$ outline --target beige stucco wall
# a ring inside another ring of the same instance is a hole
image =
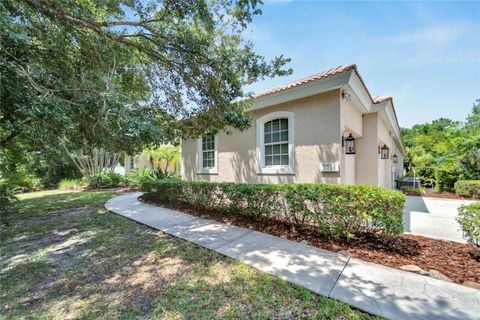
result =
[[[356,139],[354,184],[378,185],[388,188],[392,187],[392,170],[396,170],[397,175],[401,176],[403,169],[403,159],[400,149],[390,134],[392,130],[383,111],[377,112],[365,113],[357,102],[347,101],[341,98],[340,90],[334,90],[329,92],[265,108],[251,112],[254,117],[250,128],[242,132],[230,129],[230,136],[224,130],[218,133],[218,174],[199,174],[197,168],[197,140],[183,140],[182,145],[181,174],[183,179],[190,180],[197,179],[232,182],[283,183],[302,182],[325,183],[346,183],[346,164],[344,151],[341,145],[341,136],[353,133]],[[257,174],[256,141],[256,119],[274,111],[288,111],[294,113],[295,174]],[[320,162],[340,162],[340,173],[321,173]],[[386,143],[390,150],[390,158],[386,160],[379,159],[378,147]],[[396,153],[398,157],[398,164],[393,164],[392,157]]]
[[[341,127],[344,132],[351,132],[356,137],[362,137],[363,125],[362,114],[363,114],[361,106],[357,102],[353,101],[349,101],[345,99],[340,99],[341,103]]]
[[[341,134],[346,137],[351,133],[357,141],[363,137],[363,125],[362,108],[359,102],[354,100],[349,101],[346,99],[340,98],[340,120]],[[353,170],[352,174],[354,175],[353,183],[358,184],[358,180],[357,175],[360,170],[358,163],[359,154],[351,155],[346,155],[342,150],[340,157],[341,178],[344,183],[348,183],[347,171]],[[349,157],[350,161],[347,164],[346,157]],[[353,162],[353,168],[350,167]],[[358,143],[357,145],[357,151],[358,149]]]
[[[392,170],[396,170],[398,177],[403,171],[403,158],[400,150],[390,133],[391,129],[383,115],[378,112],[363,114],[363,134],[362,138],[357,140],[357,167],[356,176],[358,184],[363,184],[378,185],[389,189],[395,186],[392,175]],[[383,146],[385,144],[390,148],[389,155],[389,159],[381,159],[378,149],[379,146]],[[398,157],[398,163],[394,165],[392,157],[395,153]]]
[[[187,180],[200,179],[215,181],[276,183],[296,182],[341,183],[340,173],[320,173],[320,162],[339,162],[341,153],[340,102],[340,94],[338,90],[328,92],[251,112],[255,118],[250,128],[243,132],[232,130],[232,134],[228,135],[222,130],[218,136],[218,174],[197,174],[197,166],[196,162],[197,146],[196,140],[183,140],[182,145],[182,177]],[[271,175],[257,175],[256,150],[256,134],[255,119],[273,111],[287,111],[294,112],[295,129],[294,134],[295,156],[295,174]]]
[[[389,153],[389,159],[380,159],[380,155],[378,156],[380,161],[379,170],[379,185],[386,188],[391,188],[392,178],[391,180],[392,157],[393,153],[392,152],[392,148],[394,144],[393,139],[390,134],[390,130],[386,122],[380,114],[378,114],[378,129],[379,141],[378,145],[382,146],[385,144],[390,148]]]
[[[378,113],[368,113],[363,115],[363,133],[361,138],[357,139],[356,158],[356,183],[359,184],[378,185],[378,157],[379,159],[378,150],[378,128],[377,121]]]

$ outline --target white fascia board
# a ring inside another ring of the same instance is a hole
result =
[[[352,72],[347,72],[324,79],[320,79],[309,84],[301,85],[272,94],[267,96],[254,99],[250,111],[256,110],[283,103],[295,100],[329,91],[341,88],[348,83],[350,76]]]
[[[372,106],[372,100],[367,90],[366,90],[364,85],[354,71],[353,73],[352,71],[348,84],[352,91],[360,101],[362,104],[367,110],[367,112],[371,112]]]
[[[389,100],[386,106],[385,111],[388,120],[392,128],[401,151],[403,151],[402,152],[404,156],[406,152],[401,135],[400,128],[398,127],[392,103]]]
[[[375,104],[373,110],[371,111],[383,111],[386,119],[392,129],[394,137],[399,147],[403,154],[407,153],[406,152],[402,141],[400,129],[397,124],[393,108],[391,101],[387,101],[377,104]]]
[[[385,110],[387,106],[387,101],[375,104],[372,104],[372,106],[370,111],[372,112],[376,112],[385,111]]]
[[[406,152],[402,141],[401,136],[400,128],[398,127],[395,115],[391,101],[389,100],[375,104],[372,104],[371,112],[384,112],[385,117],[393,131],[394,137],[399,147],[403,154]]]

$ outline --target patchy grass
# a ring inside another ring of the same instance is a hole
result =
[[[155,319],[270,318],[296,319],[309,318],[368,319],[369,315],[352,309],[346,304],[316,295],[307,290],[261,272],[251,267],[185,241],[171,237],[103,210],[103,203],[115,194],[111,192],[81,192],[49,191],[22,195],[18,214],[9,218],[10,226],[1,226],[0,283],[0,318],[16,319],[31,318],[78,319],[117,318],[122,319],[151,318]]]

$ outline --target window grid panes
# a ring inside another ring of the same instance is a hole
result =
[[[203,137],[202,138],[202,167],[205,168],[214,168],[215,166],[215,138],[213,134],[210,134]]]
[[[264,134],[265,156],[265,166],[271,166],[282,165],[289,166],[288,139],[289,141],[288,132],[288,118],[282,118],[269,121],[264,124]]]

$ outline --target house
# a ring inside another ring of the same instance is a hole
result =
[[[387,188],[394,188],[396,179],[403,174],[403,160],[405,149],[400,133],[400,129],[391,97],[371,96],[355,65],[347,65],[331,69],[297,81],[256,94],[249,112],[254,118],[253,125],[243,132],[236,130],[229,134],[224,131],[204,136],[194,140],[182,140],[181,175],[184,180],[200,179],[213,181],[271,183],[318,183],[378,185]]]

